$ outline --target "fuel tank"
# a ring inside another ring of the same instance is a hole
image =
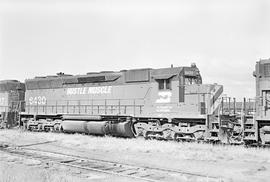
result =
[[[134,137],[134,135],[132,127],[132,123],[131,121],[127,121],[125,122],[114,124],[109,125],[110,127],[110,129],[111,135],[116,136],[126,137],[130,138]]]
[[[79,133],[88,133],[86,126],[87,122],[87,121],[71,120],[66,120],[62,122],[62,128],[64,132],[70,132],[74,133],[72,132]]]
[[[127,137],[129,138],[134,137],[133,131],[132,129],[132,125],[131,121],[122,122],[118,123],[114,123],[110,121],[93,121],[75,120],[66,120],[62,121],[62,128],[64,132],[68,132],[83,133],[98,135],[110,135],[114,136]]]

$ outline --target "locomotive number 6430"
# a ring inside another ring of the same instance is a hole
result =
[[[29,100],[29,104],[32,105],[45,105],[47,100],[45,96],[38,96],[34,97],[30,97]]]

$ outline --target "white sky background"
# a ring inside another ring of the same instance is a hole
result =
[[[75,0],[71,1],[57,0],[0,0],[0,80],[7,79],[17,79],[23,82],[25,78],[31,78],[35,76],[52,75],[60,71],[72,74],[84,74],[92,71],[117,70],[149,67],[153,68],[168,67],[172,64],[176,66],[189,66],[192,62],[196,63],[201,72],[204,83],[218,83],[224,85],[225,92],[230,96],[234,96],[238,98],[255,96],[255,83],[252,74],[256,62],[261,58],[270,58],[270,0],[264,0],[164,0],[114,0],[108,1],[104,0],[92,1]]]

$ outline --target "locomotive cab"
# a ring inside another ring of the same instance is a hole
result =
[[[137,135],[141,135],[145,137],[161,138],[181,140],[205,140],[207,135],[207,126],[209,122],[209,118],[216,113],[220,104],[220,97],[223,91],[223,87],[221,85],[213,84],[202,84],[202,79],[199,70],[194,63],[189,67],[168,68],[153,70],[151,74],[154,80],[151,92],[151,98],[149,104],[145,104],[146,109],[144,110],[143,115],[145,117],[154,119],[149,120],[142,118],[138,118],[135,126]]]

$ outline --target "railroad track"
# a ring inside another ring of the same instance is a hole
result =
[[[140,181],[158,182],[165,181],[163,182],[171,181],[169,182],[178,181],[176,182],[183,181],[218,182],[222,182],[226,180],[217,177],[190,173],[174,170],[146,167],[139,166],[108,161],[104,160],[100,160],[71,155],[58,152],[54,152],[46,150],[36,149],[24,147],[0,147],[0,151],[8,153],[12,155],[38,160],[42,162],[50,163],[54,163],[60,165],[66,166],[79,169],[86,171],[93,171],[101,173],[123,177],[136,179]]]

